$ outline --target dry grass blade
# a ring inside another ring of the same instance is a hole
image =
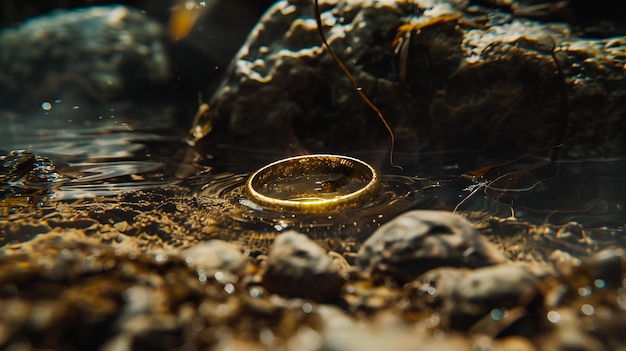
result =
[[[350,81],[354,89],[363,101],[375,112],[386,128],[391,138],[391,147],[389,155],[389,163],[394,167],[402,170],[402,167],[394,163],[393,158],[393,153],[395,146],[395,137],[393,131],[381,112],[371,100],[367,97],[350,72],[330,46],[323,29],[323,25],[319,8],[318,0],[314,0],[314,5],[315,19],[317,24],[317,28],[322,42],[324,46],[337,64]]]

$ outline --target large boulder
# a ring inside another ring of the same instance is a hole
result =
[[[582,39],[572,34],[569,25],[521,18],[496,9],[472,5],[465,1],[427,0],[410,1],[335,0],[320,2],[321,16],[329,43],[363,90],[381,110],[395,132],[398,150],[411,151],[454,148],[485,148],[515,154],[562,144],[561,155],[572,158],[618,156],[626,150],[624,122],[626,90],[624,38]],[[311,1],[278,1],[260,20],[235,58],[224,81],[209,102],[209,109],[198,115],[189,137],[201,153],[217,145],[236,143],[245,147],[261,147],[287,153],[332,151],[337,152],[356,149],[386,149],[390,145],[387,132],[375,113],[361,100],[346,77],[322,45],[315,21]]]
[[[4,68],[0,73],[0,103],[5,107],[18,108],[23,105],[48,110],[46,103],[68,99],[77,106],[86,101],[98,102],[140,96],[147,96],[171,81],[171,68],[164,29],[161,25],[137,9],[119,5],[90,7],[72,10],[60,10],[27,20],[18,27],[5,29],[0,32],[0,65]]]

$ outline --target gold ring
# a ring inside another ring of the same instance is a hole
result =
[[[353,207],[367,203],[376,195],[379,187],[379,177],[375,170],[365,162],[352,157],[324,154],[291,157],[274,162],[260,169],[250,176],[246,183],[245,190],[251,201],[265,208],[282,211],[288,211],[302,213],[317,213],[330,212],[349,207]]]

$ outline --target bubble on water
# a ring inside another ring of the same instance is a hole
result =
[[[168,261],[169,257],[167,255],[163,254],[158,254],[154,256],[155,261],[158,263],[163,263]]]
[[[198,279],[201,284],[206,284],[208,279],[208,278],[205,271],[202,269],[198,269],[197,271],[198,275]]]
[[[555,311],[549,311],[547,314],[547,318],[550,322],[555,323],[555,324],[560,322],[561,317],[559,313]]]
[[[500,309],[496,308],[494,309],[492,309],[490,313],[491,318],[496,321],[501,320],[504,316],[504,311]]]
[[[260,331],[259,336],[259,338],[262,344],[267,345],[271,344],[274,340],[274,336],[273,332],[269,329],[268,328],[264,328]]]
[[[315,330],[308,326],[304,325],[298,329],[297,337],[300,342],[300,346],[305,346],[309,350],[317,350],[321,348],[323,341],[323,339],[319,332]]]
[[[312,312],[313,308],[312,304],[308,303],[304,303],[302,306],[302,309],[304,313],[308,313],[307,314]]]
[[[595,310],[594,306],[593,306],[589,304],[583,304],[581,307],[581,312],[586,315],[589,316],[594,314]]]
[[[580,287],[578,290],[578,294],[582,297],[588,297],[591,295],[592,291],[591,287],[587,286],[583,286],[585,287]]]
[[[221,282],[225,277],[223,272],[219,271],[214,274],[214,276],[215,280],[219,282]]]
[[[249,292],[250,296],[255,298],[259,298],[263,296],[263,291],[262,289],[257,287],[254,287],[249,290]]]
[[[224,303],[220,303],[222,304],[217,305],[215,309],[215,314],[220,317],[224,317],[231,313],[231,307]]]

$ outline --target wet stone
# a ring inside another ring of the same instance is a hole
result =
[[[459,215],[444,211],[417,210],[402,214],[379,228],[374,234],[365,241],[358,254],[357,265],[361,270],[373,276],[389,276],[400,282],[407,282],[432,269],[445,266],[454,267],[467,267],[474,268],[508,261],[504,255],[481,235],[469,221]]]
[[[37,155],[25,150],[13,150],[6,155],[0,155],[0,184],[30,183],[33,186],[44,184],[57,181],[61,179],[61,175],[56,172],[56,167],[49,158]]]
[[[185,225],[174,225],[164,216],[158,215],[152,221],[173,234],[166,241],[147,235],[130,236],[121,233],[115,227],[142,227],[143,221],[125,222],[119,225],[105,215],[98,230],[44,226],[45,232],[4,246],[0,252],[0,312],[0,348],[16,347],[26,339],[36,349],[157,349],[161,346],[180,349],[241,348],[281,349],[288,344],[303,350],[307,344],[330,350],[414,349],[416,344],[432,349],[531,350],[528,340],[535,346],[568,344],[570,332],[591,347],[599,341],[609,351],[624,343],[626,292],[620,283],[623,252],[617,249],[604,250],[587,257],[573,257],[555,250],[552,264],[536,261],[528,265],[504,263],[475,269],[444,267],[433,269],[401,286],[390,279],[383,284],[362,272],[363,268],[347,264],[340,254],[323,250],[305,236],[294,232],[276,235],[278,248],[267,256],[247,257],[239,252],[250,245],[239,242],[240,250],[223,241],[208,241],[200,222],[185,232]],[[74,218],[93,218],[92,207],[60,206],[57,213],[44,212],[19,220],[8,220],[4,230],[18,223],[34,223],[44,215],[49,223],[63,223]],[[147,211],[159,211],[143,204],[133,207],[140,217]],[[110,207],[97,203],[100,212],[120,205],[112,202]],[[501,341],[506,334],[516,338],[504,345]],[[281,267],[278,274],[263,274],[272,268]],[[187,214],[203,218],[204,210]],[[238,273],[228,273],[239,270],[241,259],[245,267]],[[337,286],[328,287],[330,281],[338,281]],[[443,212],[444,216],[460,217]],[[575,324],[564,323],[571,318]]]
[[[37,155],[25,150],[13,150],[5,155],[0,154],[0,200],[10,197],[19,197],[25,195],[38,195],[42,200],[53,191],[55,187],[60,185],[65,178],[58,172],[54,163],[48,158],[43,156]]]
[[[617,300],[623,310],[623,301],[613,295],[625,292],[624,285],[626,277],[626,261],[623,248],[608,248],[582,258],[574,258],[560,251],[556,251],[551,257],[555,269],[558,273],[561,280],[564,284],[562,289],[553,290],[547,305],[553,307],[568,301],[582,305],[592,306],[605,299]]]
[[[540,295],[537,286],[538,278],[528,265],[519,263],[506,263],[472,270],[452,268],[441,268],[433,270],[425,274],[411,284],[417,290],[416,298],[426,298],[429,303],[439,306],[443,317],[451,328],[465,330],[469,328],[480,319],[492,313],[492,319],[498,321],[504,317],[506,311],[518,306],[525,307],[534,305]]]
[[[434,350],[438,351],[449,350],[468,351],[474,349],[471,344],[471,341],[463,337],[456,335],[447,335],[443,337],[436,338],[431,336],[399,330],[388,329],[382,330],[375,328],[366,328],[354,326],[350,327],[344,327],[327,330],[324,335],[324,342],[321,348],[324,351],[334,351],[338,350],[353,351],[367,351],[390,350],[406,351],[419,350]]]
[[[595,337],[585,329],[581,322],[570,309],[559,309],[557,310],[552,310],[548,312],[548,319],[555,329],[540,338],[540,350],[571,351],[602,351],[607,349],[602,342]]]
[[[525,338],[518,336],[508,336],[494,341],[494,346],[496,350],[507,351],[537,351],[537,349],[533,343],[529,340]]]
[[[573,34],[570,24],[561,22],[544,22],[516,16],[473,1],[348,1],[320,1],[321,16],[329,43],[363,90],[384,114],[396,134],[398,149],[415,152],[426,149],[482,148],[515,155],[551,145],[561,144],[561,156],[571,158],[602,157],[621,157],[626,146],[620,136],[626,132],[622,120],[626,90],[624,36],[588,39]],[[301,145],[310,152],[330,152],[379,147],[387,138],[384,127],[371,129],[372,112],[354,92],[350,83],[322,45],[313,16],[312,1],[277,1],[260,20],[235,58],[219,88],[209,102],[210,108],[200,113],[188,136],[201,151],[237,140],[237,145],[282,151]]]
[[[0,349],[10,349],[26,339],[31,345],[31,349],[103,349],[108,350],[141,349],[175,349],[188,342],[197,349],[203,349],[223,339],[227,339],[232,330],[226,324],[235,317],[242,318],[243,290],[233,283],[224,283],[214,279],[202,279],[195,268],[189,266],[183,255],[173,252],[144,254],[131,247],[113,247],[92,239],[72,237],[69,233],[43,235],[13,248],[11,253],[3,252],[0,256],[0,306],[5,313],[0,314]],[[242,334],[251,333],[252,324],[241,322]],[[216,333],[212,324],[225,329],[226,333]],[[260,317],[259,321],[262,326],[264,318]],[[265,299],[266,304],[275,305]]]
[[[305,235],[291,230],[278,236],[270,249],[267,260],[262,283],[270,291],[282,294],[322,301],[331,299],[339,294],[344,283],[340,268],[324,249]]]
[[[60,10],[28,20],[18,27],[0,30],[0,45],[3,49],[0,58],[0,65],[5,68],[0,74],[0,100],[15,106],[22,102],[32,105],[33,101],[45,101],[52,98],[65,100],[79,97],[83,99],[99,101],[134,96],[138,93],[147,93],[161,84],[170,81],[170,63],[164,39],[164,31],[160,24],[150,19],[139,10],[129,7],[118,5],[114,6],[97,6],[67,11]]]
[[[577,276],[586,276],[590,284],[600,288],[610,288],[614,289],[622,287],[624,280],[626,269],[626,263],[624,249],[620,248],[605,249],[583,259],[581,264],[576,268],[570,277],[573,280]]]

